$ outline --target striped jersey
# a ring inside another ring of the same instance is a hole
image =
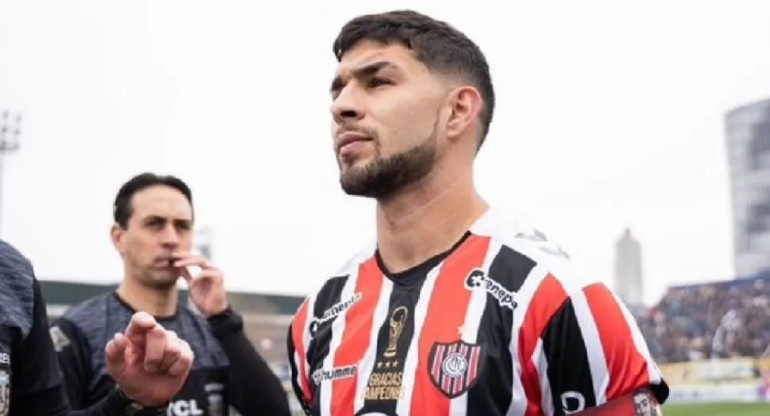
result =
[[[389,273],[373,246],[356,256],[300,306],[289,329],[288,348],[294,391],[307,414],[326,416],[391,415],[435,416],[494,415],[526,416],[571,414],[603,403],[648,386],[663,404],[669,391],[631,314],[612,292],[600,283],[585,282],[577,277],[565,253],[540,232],[507,217],[496,209],[489,209],[453,248],[405,272]]]

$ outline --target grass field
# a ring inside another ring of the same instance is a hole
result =
[[[672,404],[663,406],[663,416],[687,416],[691,415],[704,416],[770,416],[770,404],[765,403],[761,404],[745,403],[721,403],[717,404]]]

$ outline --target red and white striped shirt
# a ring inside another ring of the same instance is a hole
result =
[[[565,253],[536,230],[506,218],[502,213],[490,208],[452,249],[408,271],[395,274],[387,272],[374,247],[357,256],[301,305],[290,327],[288,341],[293,385],[298,398],[308,414],[326,416],[381,415],[420,416],[509,415],[513,416],[564,415],[595,406],[648,385],[663,403],[669,392],[636,324],[625,306],[602,283],[584,284],[575,276]]]

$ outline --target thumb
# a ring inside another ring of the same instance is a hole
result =
[[[195,278],[194,274],[190,271],[192,266],[188,265],[184,265],[180,267],[179,268],[180,272],[180,276],[189,284],[193,282]]]

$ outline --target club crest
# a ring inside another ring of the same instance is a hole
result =
[[[486,351],[481,345],[471,344],[459,340],[453,343],[434,343],[428,357],[428,369],[432,383],[446,396],[450,398],[458,397],[469,390],[475,383],[481,370],[480,366],[484,363]]]

